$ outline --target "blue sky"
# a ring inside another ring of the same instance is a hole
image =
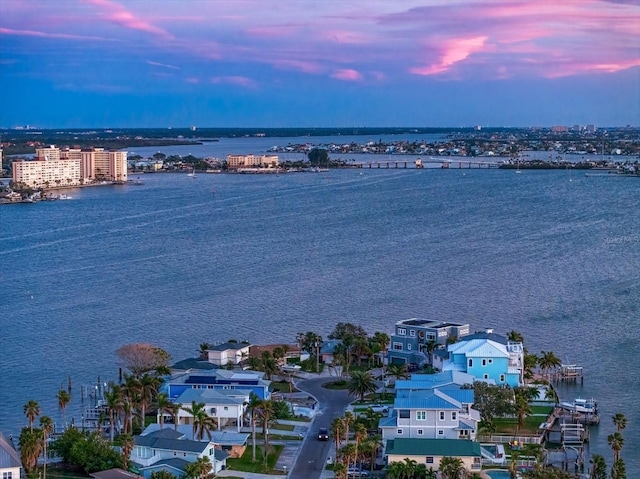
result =
[[[407,0],[397,1],[383,0],[2,0],[0,8],[0,128],[29,124],[41,127],[199,127],[394,126],[444,127],[449,126],[538,126],[585,124],[613,126],[640,125],[640,2],[597,0]]]

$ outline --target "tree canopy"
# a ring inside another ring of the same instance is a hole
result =
[[[171,356],[164,350],[156,346],[146,343],[135,343],[122,346],[115,352],[119,362],[119,365],[129,370],[135,377],[139,377],[146,372],[159,370],[168,367]]]

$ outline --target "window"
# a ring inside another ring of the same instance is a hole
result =
[[[226,405],[224,408],[225,411],[228,411],[228,407]]]
[[[399,410],[399,412],[398,413],[400,418],[405,419],[409,419],[410,417],[410,410]]]
[[[397,431],[397,435],[402,435],[403,433],[403,429],[398,429]]]
[[[457,413],[456,411],[452,411],[451,414],[451,419],[452,421],[456,421],[457,419]]]
[[[426,337],[428,341],[434,341],[436,340],[436,336],[432,333],[427,333]]]
[[[426,464],[433,464],[434,462],[434,457],[429,456],[427,457],[426,458]]]
[[[489,358],[488,361],[489,364],[492,364],[493,363],[493,359],[491,358]]]
[[[401,351],[403,349],[402,344],[403,343],[395,342],[393,344],[393,349]]]
[[[442,436],[444,435],[444,431],[443,429],[439,429],[438,432],[438,436]]]
[[[504,382],[505,380],[505,376],[506,375],[502,374],[500,376],[500,382]]]
[[[410,350],[411,350],[411,344],[407,344],[407,349]]]
[[[398,328],[398,335],[401,335],[405,336],[406,334],[406,328]]]
[[[443,421],[445,420],[445,413],[444,411],[440,411],[439,416],[440,420]]]
[[[415,337],[416,335],[416,331],[414,330],[410,330],[410,336]]]
[[[214,448],[210,448],[209,450],[209,454],[210,456],[214,454]]]
[[[487,365],[487,360],[483,358],[482,361],[482,365],[483,367]]]
[[[423,429],[418,429],[417,432],[418,435],[423,435]]]
[[[426,411],[417,411],[416,414],[416,419],[419,420],[423,421],[427,419],[426,416]]]
[[[483,377],[483,379],[488,379],[489,377],[489,375],[488,374],[484,374]]]
[[[468,366],[469,368],[473,367],[473,359],[468,359]]]

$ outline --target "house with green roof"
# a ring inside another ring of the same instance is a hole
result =
[[[466,470],[470,472],[476,472],[481,470],[482,466],[482,458],[480,444],[473,441],[450,439],[403,439],[393,439],[387,441],[385,451],[388,465],[394,462],[403,462],[407,459],[412,460],[419,464],[425,464],[427,469],[432,468],[438,470],[442,457],[453,457],[461,460]]]

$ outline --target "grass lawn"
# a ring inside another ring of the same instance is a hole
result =
[[[295,427],[294,425],[275,423],[274,423],[270,425],[269,429],[270,431],[279,430],[293,431]]]
[[[272,381],[270,384],[270,390],[273,392],[280,392],[285,393],[296,392],[300,392],[287,381]]]
[[[59,468],[48,466],[46,475],[52,479],[85,479],[89,477],[88,475],[84,475],[81,471],[71,471],[63,468]],[[26,476],[30,479],[36,479],[42,477],[42,467],[39,467],[37,471],[38,472],[34,471]]]
[[[553,406],[532,406],[532,408],[533,414],[538,415],[543,415],[548,416],[554,410]]]
[[[274,445],[270,446],[270,453],[267,458],[267,467],[264,466],[263,447],[260,445],[256,447],[256,463],[252,462],[252,447],[250,443],[241,458],[231,458],[227,459],[227,469],[248,472],[267,474],[281,474],[284,472],[273,470],[273,469],[281,453],[284,446],[280,445]]]
[[[497,418],[492,421],[496,428],[496,434],[504,434],[515,435],[517,427],[517,418]],[[537,434],[539,426],[542,422],[540,417],[526,417],[523,427],[519,428],[518,434],[522,434],[526,435],[533,434]]]
[[[348,388],[348,382],[344,380],[334,380],[336,381],[331,381],[323,384],[322,387],[327,389],[334,390],[344,390]]]

